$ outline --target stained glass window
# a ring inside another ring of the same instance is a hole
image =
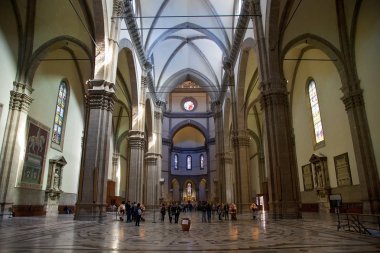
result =
[[[62,135],[64,123],[65,111],[67,108],[66,103],[67,105],[67,84],[63,81],[62,81],[59,86],[57,101],[55,113],[53,129],[52,136],[52,142],[61,145],[62,139]]]
[[[200,156],[200,169],[204,169],[204,157],[202,153]]]
[[[174,169],[176,169],[177,171],[178,167],[178,156],[176,153],[174,156]]]
[[[316,84],[314,80],[311,80],[308,87],[310,103],[312,116],[314,128],[315,136],[315,140],[317,144],[323,141],[324,141],[324,137],[322,124],[321,119],[317,93],[316,88]]]
[[[189,154],[187,157],[187,170],[191,170],[192,168],[192,158]]]

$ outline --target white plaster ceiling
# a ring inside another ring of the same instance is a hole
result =
[[[140,29],[141,40],[146,56],[153,65],[152,71],[155,90],[159,98],[165,99],[168,93],[183,81],[191,80],[197,83],[207,91],[216,96],[220,89],[223,73],[222,67],[223,57],[228,55],[231,49],[232,40],[238,16],[233,16],[240,12],[240,0],[135,0],[134,5],[136,21]]]

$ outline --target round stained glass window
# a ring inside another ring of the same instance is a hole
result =
[[[191,111],[195,110],[197,104],[196,103],[195,99],[190,97],[187,97],[183,99],[182,102],[183,109],[186,111]]]

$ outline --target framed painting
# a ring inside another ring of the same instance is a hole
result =
[[[42,182],[47,150],[49,139],[49,135],[50,129],[39,122],[29,117],[28,118],[27,123],[26,148],[22,175],[21,182],[21,186],[26,187],[34,188],[38,188],[42,187]]]
[[[337,183],[338,186],[347,186],[352,185],[352,180],[351,175],[349,162],[348,153],[345,153],[334,157],[334,161],[336,173]]]
[[[313,177],[312,168],[311,164],[310,163],[302,166],[303,181],[304,185],[304,189],[305,191],[309,191],[314,189]]]

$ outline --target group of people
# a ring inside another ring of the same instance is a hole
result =
[[[140,221],[144,221],[143,214],[145,210],[145,208],[142,204],[134,202],[131,205],[130,201],[124,202],[126,201],[122,201],[122,203],[118,206],[117,213],[119,217],[120,221],[124,221],[125,214],[126,216],[126,222],[128,223],[134,221],[135,221],[135,226],[139,226],[140,225]]]
[[[178,203],[174,202],[170,204],[169,203],[166,207],[165,203],[162,203],[160,209],[161,217],[161,221],[164,222],[166,213],[167,213],[169,218],[169,222],[172,223],[172,219],[174,215],[174,222],[177,223],[178,223],[180,213],[182,208],[181,207]]]
[[[196,210],[202,211],[202,222],[211,222],[211,217],[216,211],[219,220],[230,220],[237,220],[236,213],[237,215],[237,206],[233,203],[229,204],[225,203],[220,203],[216,205],[206,201],[204,201],[195,206]],[[124,217],[126,216],[126,223],[130,222],[135,221],[135,226],[139,226],[140,221],[144,221],[143,215],[145,210],[144,205],[134,202],[131,205],[130,201],[122,201],[122,203],[118,206],[117,213],[119,217],[120,221],[124,221]],[[193,205],[189,203],[185,205],[182,205],[176,202],[166,204],[162,203],[160,207],[161,221],[164,222],[166,214],[168,214],[168,219],[171,224],[174,216],[174,223],[178,223],[180,212],[192,211]],[[253,219],[256,219],[256,215],[258,208],[257,204],[253,202],[250,207],[253,215]]]

